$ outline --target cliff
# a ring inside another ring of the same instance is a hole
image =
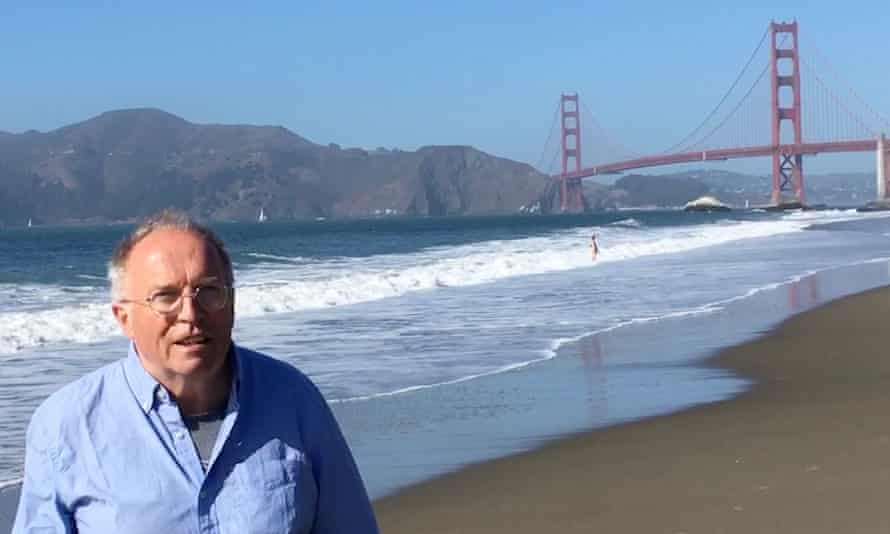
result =
[[[133,220],[171,205],[210,220],[255,220],[261,208],[270,219],[337,217],[473,215],[558,212],[558,184],[526,164],[500,158],[466,146],[428,146],[415,151],[344,149],[335,144],[318,145],[282,127],[266,126],[195,124],[158,109],[133,109],[108,112],[88,120],[48,132],[30,131],[18,134],[0,131],[0,225],[23,225],[31,218],[37,224]],[[630,174],[607,186],[593,179],[584,181],[585,211],[637,207],[676,207],[709,193],[734,206],[767,204],[770,190],[769,179],[716,170],[698,170],[658,176]],[[873,177],[846,174],[835,176],[810,176],[807,183],[810,199],[842,204],[873,197]]]
[[[255,219],[261,207],[270,218],[355,217],[382,215],[467,215],[516,213],[520,208],[541,200],[549,180],[529,165],[496,157],[466,146],[430,146],[415,151],[343,149],[336,145],[320,146],[282,127],[233,125],[198,125],[154,108],[115,111],[49,132],[0,133],[0,224],[21,224],[29,218],[45,223],[128,220],[168,206],[176,206],[202,218],[220,220]]]

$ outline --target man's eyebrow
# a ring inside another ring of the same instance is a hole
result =
[[[179,291],[182,289],[182,285],[175,283],[168,283],[166,284],[158,284],[151,287],[151,292],[168,291]],[[202,285],[213,282],[218,282],[220,279],[220,277],[211,275],[212,276],[206,276],[201,278],[194,283],[197,285]]]
[[[163,284],[155,285],[151,287],[151,292],[165,291],[170,290],[176,290],[180,288],[175,284],[169,283],[171,284]]]

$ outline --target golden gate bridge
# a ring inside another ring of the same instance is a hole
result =
[[[549,173],[558,187],[562,212],[584,211],[581,179],[636,169],[675,164],[759,157],[772,157],[772,189],[769,206],[775,208],[805,208],[803,157],[823,153],[864,152],[873,151],[876,155],[877,200],[888,202],[888,146],[883,132],[890,122],[876,112],[850,88],[845,98],[822,79],[811,64],[802,60],[799,50],[797,21],[789,23],[771,22],[741,72],[719,102],[693,130],[677,143],[659,153],[644,155],[634,154],[615,142],[581,104],[578,93],[561,95],[544,153],[554,138],[558,118],[559,146],[551,161],[551,169],[558,155],[561,160],[561,172]],[[766,42],[769,57],[758,66],[757,60]],[[593,125],[582,130],[582,110],[586,112],[585,124]],[[583,161],[597,161],[594,165],[584,166]],[[754,80],[748,84],[742,83],[747,77]]]

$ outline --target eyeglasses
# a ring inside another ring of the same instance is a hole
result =
[[[180,291],[170,290],[162,290],[154,293],[143,300],[132,300],[122,299],[117,302],[124,303],[134,303],[146,306],[159,315],[174,315],[180,312],[185,298],[193,298],[195,303],[201,307],[204,312],[211,313],[221,310],[226,306],[232,287],[217,285],[206,285],[196,287],[191,295]]]

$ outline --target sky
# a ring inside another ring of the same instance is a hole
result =
[[[862,0],[850,4],[820,0],[747,0],[743,2],[684,1],[586,2],[467,1],[281,2],[126,1],[32,2],[0,1],[0,131],[48,131],[113,109],[157,107],[196,123],[281,125],[318,144],[336,143],[344,147],[416,149],[426,145],[460,144],[535,165],[541,161],[561,92],[575,92],[611,139],[642,154],[663,150],[688,134],[723,96],[758,43],[770,21],[799,21],[802,57],[807,58],[808,45],[826,57],[837,75],[881,116],[890,117],[890,71],[887,50],[890,39],[890,1]],[[820,156],[804,166],[812,172],[839,170],[873,171],[874,155]],[[723,169],[769,173],[769,162],[762,159],[716,164]],[[661,167],[651,172],[672,172],[678,167]]]

